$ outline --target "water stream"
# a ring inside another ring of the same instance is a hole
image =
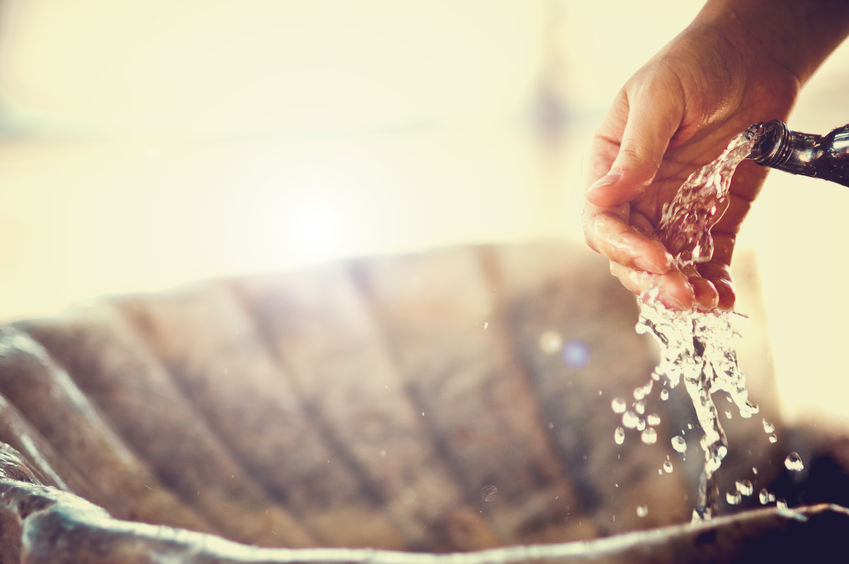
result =
[[[657,301],[654,289],[639,298],[640,314],[636,329],[638,333],[649,333],[660,343],[661,359],[652,376],[653,380],[663,382],[666,388],[674,388],[682,381],[691,400],[703,433],[700,443],[704,458],[697,499],[693,514],[693,521],[709,519],[716,511],[717,491],[715,476],[728,450],[728,444],[712,395],[719,391],[725,392],[735,405],[741,417],[749,418],[758,412],[758,407],[749,401],[745,378],[738,367],[735,343],[734,312],[673,311]],[[728,206],[731,179],[736,168],[751,151],[756,137],[747,131],[735,136],[721,156],[692,174],[681,186],[672,201],[664,205],[661,218],[655,235],[671,252],[679,269],[687,275],[696,274],[697,264],[711,260],[714,248],[710,230],[722,216]],[[671,441],[674,449],[679,452],[687,446],[682,436],[674,436]],[[746,495],[752,487],[743,485],[737,495]]]

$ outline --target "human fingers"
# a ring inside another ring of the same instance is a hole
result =
[[[667,307],[677,310],[688,310],[693,308],[696,303],[695,289],[685,275],[679,271],[674,270],[664,274],[654,274],[640,270],[627,267],[621,264],[611,262],[610,268],[611,274],[618,278],[624,287],[637,295],[641,296],[657,287],[657,298]]]
[[[712,260],[711,262],[700,265],[698,269],[703,279],[709,281],[713,286],[717,295],[717,302],[715,307],[725,310],[732,310],[735,304],[736,299],[736,295],[730,275],[730,268],[726,265]]]
[[[593,249],[614,262],[624,266],[655,274],[667,273],[672,267],[672,258],[662,243],[645,235],[623,219],[624,210],[606,209],[588,204],[584,210],[583,225],[586,242]]]
[[[737,236],[732,232],[715,229],[711,232],[714,245],[714,250],[710,261],[698,265],[697,269],[701,277],[711,282],[716,290],[718,297],[717,308],[728,310],[733,309],[736,297],[730,274],[730,266]]]
[[[719,302],[719,294],[714,284],[711,280],[701,277],[690,277],[689,281],[694,291],[694,304],[697,309],[708,311],[715,309]]]
[[[627,115],[616,155],[608,171],[594,182],[586,192],[587,199],[594,204],[605,208],[632,200],[641,194],[652,182],[670,142],[682,121],[684,110],[683,94],[679,82],[670,75],[658,74],[649,79],[638,80],[635,85],[627,86],[616,105],[610,110],[597,135],[596,147],[616,143],[616,126],[622,122],[623,106],[627,109]]]

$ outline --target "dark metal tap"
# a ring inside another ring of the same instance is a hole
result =
[[[825,179],[849,187],[849,123],[824,135],[816,135],[792,131],[780,119],[752,125],[747,131],[757,140],[748,158],[761,165],[796,174]]]

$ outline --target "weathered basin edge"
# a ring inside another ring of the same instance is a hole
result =
[[[584,564],[622,563],[779,562],[846,562],[846,537],[849,533],[849,510],[831,503],[792,509],[767,508],[715,519],[707,523],[694,525],[686,524],[623,534],[590,541],[514,546],[488,550],[442,554],[363,549],[325,548],[288,549],[258,548],[229,541],[217,536],[174,528],[114,519],[104,510],[75,495],[53,488],[10,479],[0,479],[0,520],[3,524],[0,540],[4,549],[0,562],[24,562],[33,564],[100,563],[114,562],[117,554],[128,564],[147,562],[180,562],[188,564],[293,564],[298,563],[321,564],[365,563],[384,564],[510,564],[522,562]]]

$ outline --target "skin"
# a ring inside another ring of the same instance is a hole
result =
[[[683,273],[673,266],[672,257],[662,243],[651,237],[658,223],[663,204],[669,201],[690,173],[716,158],[734,136],[755,122],[787,118],[803,83],[849,32],[849,2],[842,0],[709,0],[696,20],[630,78],[617,96],[591,142],[588,186],[582,224],[588,246],[610,259],[612,273],[628,289],[638,295],[657,285],[660,301],[676,309],[733,309],[735,296],[729,270],[737,233],[769,170],[748,161],[741,164],[733,177],[728,210],[712,230],[716,249],[711,261],[699,265],[697,272]]]

